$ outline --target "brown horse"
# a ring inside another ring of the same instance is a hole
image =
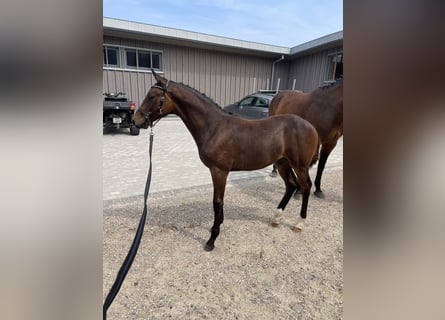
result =
[[[330,85],[316,89],[310,93],[306,93],[286,90],[278,93],[272,100],[269,107],[269,116],[280,114],[295,114],[310,122],[317,130],[320,140],[321,146],[320,157],[317,170],[316,178],[314,182],[316,188],[314,194],[322,198],[324,197],[321,187],[321,178],[328,157],[336,145],[338,140],[343,134],[343,96],[342,91],[344,82],[340,80]]]
[[[210,169],[214,190],[213,198],[214,220],[210,238],[205,246],[205,250],[209,251],[213,249],[215,240],[219,234],[221,225],[224,219],[223,210],[223,202],[227,176],[230,171],[261,169],[275,162],[278,170],[286,185],[286,192],[278,206],[278,212],[272,221],[272,225],[278,225],[280,217],[288,202],[296,188],[297,181],[292,169],[296,172],[303,196],[300,217],[305,220],[310,190],[312,183],[309,176],[309,167],[318,159],[318,136],[314,127],[308,122],[295,115],[283,115],[257,120],[250,120],[234,117],[226,113],[212,101],[196,90],[181,84],[170,81],[152,71],[157,82],[148,92],[140,107],[134,116],[134,122],[138,127],[146,129],[159,119],[168,114],[175,114],[180,117],[192,135],[197,145],[201,161]],[[302,222],[293,227],[296,232],[302,229]]]

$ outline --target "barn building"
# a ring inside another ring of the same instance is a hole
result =
[[[221,106],[228,105],[251,93],[261,90],[293,89],[305,91],[311,91],[336,79],[343,76],[343,30],[290,48],[246,41],[148,24],[103,17],[103,92],[123,92],[139,106],[154,80],[149,69],[153,68],[167,78],[177,82],[181,82],[193,87],[211,98]]]

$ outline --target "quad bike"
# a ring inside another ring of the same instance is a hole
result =
[[[134,113],[136,109],[136,105],[133,101],[129,100],[125,97],[125,93],[119,92],[117,93],[104,93],[103,110],[103,128],[130,128],[130,135],[139,135],[139,129],[133,123],[133,119]]]

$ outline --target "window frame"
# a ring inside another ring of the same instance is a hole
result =
[[[248,96],[239,101],[238,106],[241,107],[251,106],[255,106],[255,105],[257,98],[258,97],[252,96]],[[243,103],[248,101],[251,100],[249,103],[250,104],[245,103]]]
[[[120,66],[120,50],[118,46],[108,45],[103,45],[103,53],[105,53],[105,61],[103,61],[103,66],[106,67],[113,67],[115,68]],[[112,50],[116,52],[116,57],[117,63],[115,64],[110,64],[109,61],[109,50]]]
[[[325,71],[324,82],[327,83],[332,83],[336,81],[335,75],[338,61],[335,61],[335,64],[332,71],[331,67],[333,65],[331,64],[333,57],[336,57],[341,56],[341,62],[343,65],[343,61],[344,55],[342,50],[334,52],[332,52],[327,54],[326,66]],[[329,79],[329,77],[332,72],[333,77]]]
[[[261,97],[257,97],[257,99],[255,103],[255,107],[257,107],[267,109],[269,105],[269,104],[267,100],[267,99]]]
[[[107,48],[112,48],[117,49],[117,55],[118,65],[105,64],[109,61],[103,61],[103,70],[114,70],[140,72],[144,72],[151,73],[151,67],[155,70],[160,73],[164,73],[163,58],[163,51],[159,50],[136,47],[116,45],[104,43],[103,46],[103,51]],[[150,67],[139,67],[139,53],[149,53],[149,59]],[[127,56],[127,52],[131,52],[136,54],[136,66],[132,66],[128,65]],[[159,60],[159,66],[153,67],[153,55],[157,55]]]

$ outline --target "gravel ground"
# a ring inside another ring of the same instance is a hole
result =
[[[209,236],[209,230],[213,222],[212,202],[212,185],[174,191],[150,194],[148,201],[148,217],[140,247],[131,269],[120,291],[108,312],[108,319],[265,319],[343,319],[343,170],[339,167],[325,171],[323,178],[323,189],[326,195],[325,200],[310,196],[305,229],[299,233],[291,231],[300,209],[301,199],[291,199],[285,211],[282,225],[276,228],[270,227],[270,220],[284,192],[284,184],[280,178],[257,178],[232,182],[227,186],[225,198],[225,220],[212,252],[203,251],[203,247]],[[133,239],[143,206],[143,196],[104,201],[103,297],[107,294]]]

